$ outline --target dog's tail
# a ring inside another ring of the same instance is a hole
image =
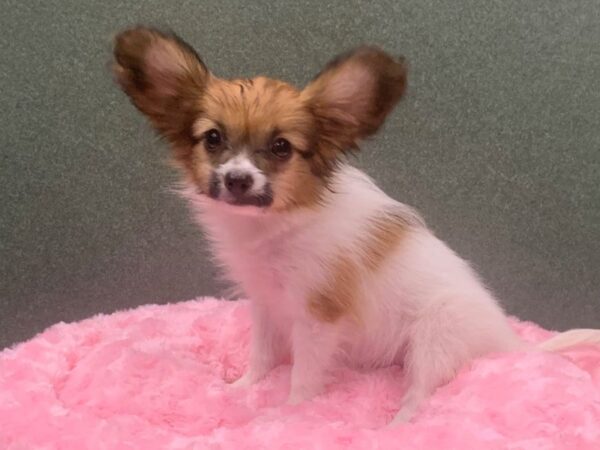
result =
[[[558,352],[572,348],[581,345],[600,345],[600,329],[573,329],[556,335],[549,339],[538,344],[537,348],[545,351]]]

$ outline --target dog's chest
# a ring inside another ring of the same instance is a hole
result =
[[[323,271],[322,257],[331,244],[330,240],[314,239],[323,234],[319,232],[319,221],[304,221],[300,227],[297,223],[268,224],[264,226],[257,226],[251,222],[243,223],[247,226],[223,223],[221,227],[214,227],[212,235],[216,255],[226,268],[230,278],[240,286],[246,295],[253,300],[267,303],[270,310],[280,310],[286,315],[292,316],[306,312],[306,294],[322,281]]]
[[[275,301],[279,303],[287,300],[289,287],[298,283],[298,269],[297,265],[299,256],[285,242],[271,241],[259,245],[247,246],[242,245],[234,252],[229,252],[224,262],[229,268],[234,281],[239,282],[248,295],[262,297],[264,301]]]

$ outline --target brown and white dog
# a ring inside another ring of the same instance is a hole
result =
[[[365,174],[347,164],[343,154],[357,148],[360,140],[375,133],[406,90],[407,69],[403,60],[392,57],[377,48],[363,47],[335,59],[303,90],[271,78],[225,80],[212,75],[195,51],[177,36],[138,26],[116,36],[114,72],[120,85],[156,129],[171,144],[174,160],[184,176],[184,193],[211,241],[216,255],[230,277],[252,301],[253,334],[248,372],[234,385],[247,386],[260,380],[273,368],[290,356],[293,362],[289,402],[296,403],[310,398],[323,390],[329,369],[338,361],[369,367],[403,363],[406,374],[406,394],[395,421],[409,420],[424,399],[471,360],[488,353],[530,348],[515,335],[498,303],[469,266],[432,233],[413,209],[386,196]],[[598,331],[574,330],[543,343],[540,349],[556,350],[582,342],[600,342]]]

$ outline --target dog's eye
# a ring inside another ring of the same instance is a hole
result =
[[[283,138],[278,138],[272,143],[271,151],[274,155],[280,159],[284,159],[288,158],[291,154],[291,145],[289,141]]]
[[[205,133],[205,145],[208,151],[212,151],[216,150],[222,143],[222,137],[220,133],[217,129],[211,129]]]

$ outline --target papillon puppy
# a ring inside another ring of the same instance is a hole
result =
[[[484,354],[530,348],[513,332],[501,307],[469,265],[431,232],[418,212],[384,194],[367,175],[347,164],[345,153],[358,149],[359,142],[377,131],[407,89],[407,66],[403,58],[395,58],[374,47],[362,47],[333,59],[303,90],[278,80],[262,77],[225,80],[212,74],[193,48],[175,35],[144,27],[135,27],[117,35],[114,50],[114,72],[120,86],[172,148],[172,158],[183,174],[184,194],[212,244],[215,255],[232,281],[251,299],[252,335],[248,371],[233,384],[242,388],[256,383],[282,362],[292,359],[290,404],[300,403],[324,391],[332,367],[339,362],[365,367],[402,364],[407,388],[395,422],[408,421],[434,389],[452,379],[459,369]],[[574,330],[551,339],[537,348],[556,350],[584,342],[600,342],[597,330]]]

